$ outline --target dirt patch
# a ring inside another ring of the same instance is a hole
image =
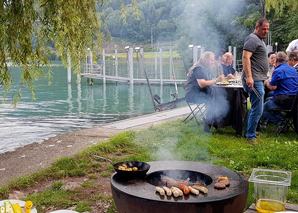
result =
[[[18,194],[23,194],[24,197],[30,195],[34,193],[38,194],[44,191],[51,189],[54,183],[61,181],[63,184],[62,189],[76,192],[78,198],[80,198],[79,202],[88,203],[88,206],[92,209],[90,212],[99,213],[103,212],[107,212],[113,203],[111,190],[110,183],[110,176],[103,176],[103,172],[107,170],[106,168],[108,164],[102,164],[102,172],[98,172],[92,173],[92,179],[87,176],[79,177],[70,177],[64,178],[60,180],[47,180],[42,182],[36,183],[33,187],[18,191]],[[43,212],[48,213],[62,208],[50,206],[38,212]],[[11,193],[9,199],[20,199],[19,197],[15,197],[15,193]],[[70,210],[75,210],[76,206],[75,205],[66,209]]]

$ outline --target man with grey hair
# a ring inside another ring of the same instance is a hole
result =
[[[298,39],[297,39],[293,40],[293,41],[289,43],[289,45],[286,50],[287,53],[293,51],[294,51],[298,52]]]
[[[287,61],[288,65],[289,65],[295,68],[297,72],[298,75],[298,52],[289,52],[288,55],[288,63]]]
[[[256,23],[254,32],[247,36],[244,43],[242,59],[244,72],[242,78],[244,91],[245,90],[249,95],[251,107],[246,120],[245,131],[244,135],[249,143],[253,145],[257,145],[258,144],[256,140],[257,136],[256,131],[259,120],[262,115],[263,110],[264,88],[263,81],[267,79],[267,74],[269,67],[269,63],[267,55],[266,45],[262,39],[265,39],[269,31],[269,23],[267,19],[261,17]]]
[[[287,64],[287,57],[286,53],[282,52],[278,52],[276,55],[276,66],[271,79],[264,81],[264,85],[268,87],[271,90],[273,90],[273,97],[267,101],[264,105],[263,113],[260,121],[260,125],[266,125],[267,121],[269,121],[278,126],[275,133],[279,134],[286,130],[283,122],[283,118],[280,112],[272,111],[272,109],[287,109],[291,108],[293,102],[298,90],[297,72],[293,67]]]

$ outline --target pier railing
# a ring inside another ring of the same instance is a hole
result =
[[[85,64],[84,67],[84,73],[87,74],[93,74],[102,75],[102,66],[97,64]]]

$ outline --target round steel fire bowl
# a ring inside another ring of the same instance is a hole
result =
[[[192,213],[242,213],[245,207],[248,194],[248,181],[241,175],[229,169],[215,165],[196,162],[182,161],[157,161],[153,162],[148,162],[151,167],[144,179],[125,180],[115,173],[111,178],[111,188],[115,204],[119,213],[148,213],[163,212],[179,213],[183,212]],[[200,193],[198,196],[191,194],[176,198],[172,196],[160,196],[155,189],[156,186],[163,186],[164,183],[160,180],[160,175],[166,175],[172,178],[181,180],[189,178],[192,183],[198,181],[209,190],[207,194]],[[221,190],[213,188],[219,176],[227,176],[230,182],[230,186]]]

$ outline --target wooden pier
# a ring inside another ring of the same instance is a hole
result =
[[[97,79],[105,81],[120,82],[126,82],[131,83],[131,78],[127,77],[111,76],[99,74],[86,73],[82,73],[80,77],[84,77],[88,79]],[[187,80],[184,79],[149,79],[149,82],[153,84],[173,84],[178,83],[176,84],[181,84]],[[145,79],[132,78],[133,84],[143,84],[147,83]]]

